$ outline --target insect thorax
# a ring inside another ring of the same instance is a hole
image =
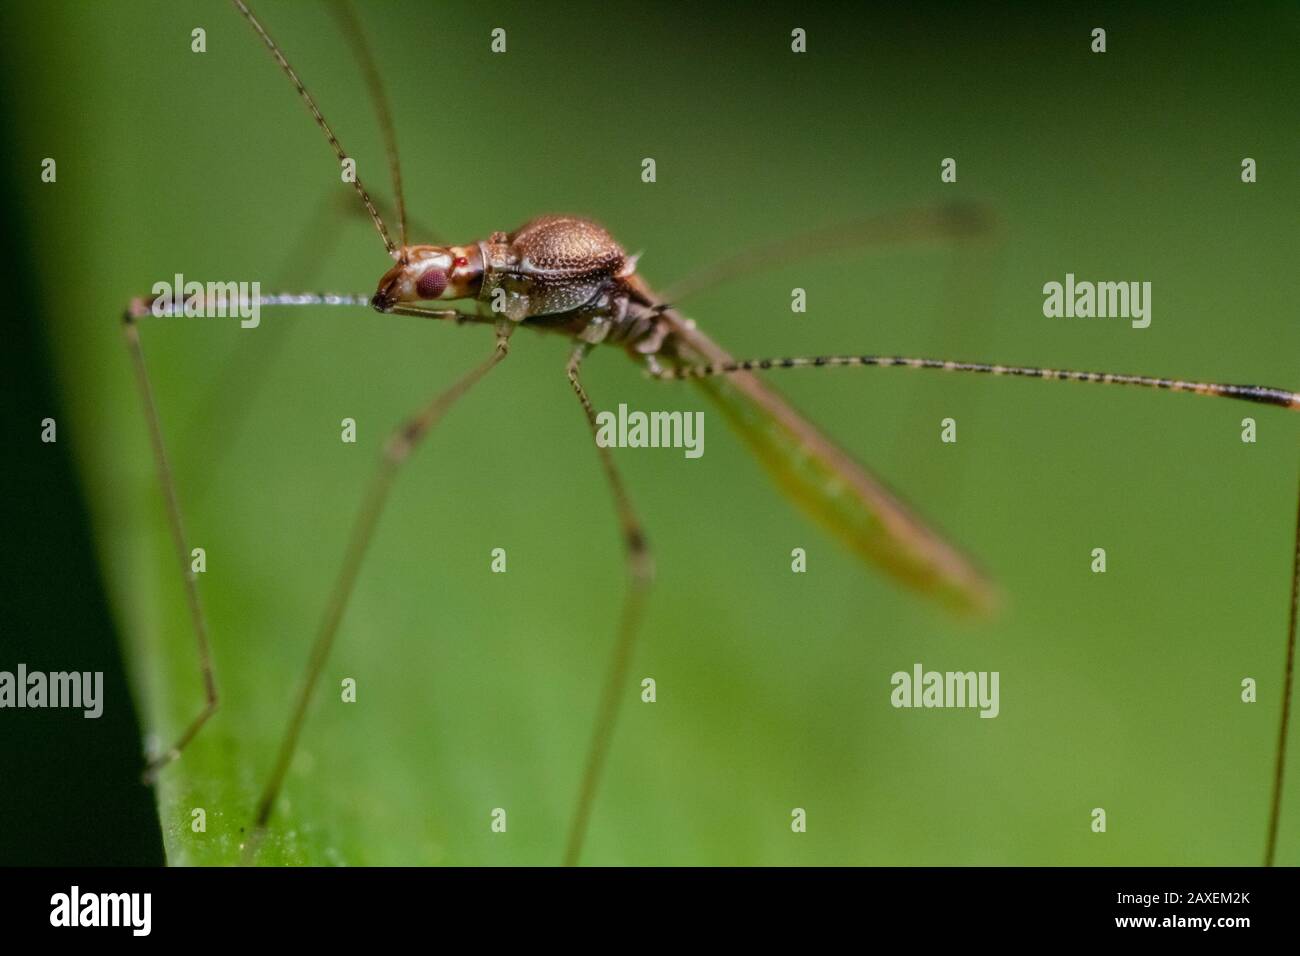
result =
[[[485,268],[479,298],[493,312],[542,330],[598,343],[621,346],[632,353],[657,352],[667,330],[645,287],[634,274],[636,257],[628,257],[619,243],[599,225],[581,217],[551,215],[534,219],[510,234],[497,232],[480,244]]]
[[[544,216],[531,221],[510,234],[498,232],[482,244],[485,269],[480,298],[490,303],[505,301],[497,308],[516,321],[529,318],[573,311],[592,304],[624,273],[629,261],[621,246],[600,226],[589,220],[568,216]]]

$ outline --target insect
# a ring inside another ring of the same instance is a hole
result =
[[[366,551],[399,468],[454,402],[507,357],[515,329],[526,327],[565,337],[573,343],[565,373],[594,434],[596,412],[581,375],[586,358],[599,347],[623,350],[653,378],[697,380],[750,445],[757,458],[791,498],[859,554],[905,584],[958,610],[980,610],[993,604],[993,588],[972,561],[914,514],[904,501],[809,423],[755,374],[771,370],[816,367],[901,367],[1135,386],[1207,395],[1297,409],[1300,397],[1285,389],[949,361],[860,355],[737,361],[717,346],[674,305],[674,294],[659,295],[639,276],[634,259],[599,225],[578,217],[544,216],[477,242],[446,246],[410,244],[388,108],[380,107],[393,173],[399,232],[397,240],[358,177],[353,184],[394,262],[371,295],[268,295],[261,300],[266,307],[333,305],[374,308],[381,313],[492,326],[495,346],[482,363],[421,409],[395,434],[363,504],[285,736],[252,822],[259,831],[271,823],[279,790],[303,728],[307,708],[341,624]],[[566,852],[568,862],[579,858],[615,722],[652,571],[643,526],[608,449],[597,446],[622,526],[630,573],[629,595],[610,664]],[[139,342],[138,321],[149,315],[151,302],[141,299],[127,311],[126,335],[136,361],[175,540],[183,565],[189,552]],[[187,587],[207,683],[208,705],[152,768],[154,773],[183,750],[215,709],[216,691],[203,613],[192,580]],[[235,3],[295,86],[341,161],[347,156],[304,85],[246,3]],[[374,68],[366,69],[370,90],[380,92]],[[479,307],[452,307],[458,301],[481,303]]]

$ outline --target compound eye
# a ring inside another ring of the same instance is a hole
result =
[[[434,300],[439,298],[447,286],[448,280],[446,272],[436,268],[429,268],[421,275],[417,282],[416,290],[421,300]]]

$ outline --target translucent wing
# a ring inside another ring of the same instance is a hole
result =
[[[753,451],[759,462],[780,488],[804,512],[843,541],[852,551],[910,588],[935,597],[957,612],[989,612],[996,604],[995,589],[973,561],[920,519],[900,497],[800,414],[786,400],[752,373],[737,373],[723,378],[695,379]],[[674,312],[666,313],[675,326],[678,359],[687,362],[727,362],[731,356]]]

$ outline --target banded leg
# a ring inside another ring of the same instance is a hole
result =
[[[349,157],[298,74],[288,61],[284,53],[244,0],[232,0],[233,4],[259,37],[276,63],[292,84],[341,165],[345,163]],[[379,236],[390,256],[395,257],[401,252],[394,242],[378,209],[359,176],[354,175],[350,180],[362,204],[368,213]],[[400,175],[394,165],[395,187],[400,189]]]
[[[1300,504],[1298,504],[1288,632],[1284,670],[1282,703],[1275,759],[1275,768],[1264,866],[1272,866],[1275,858],[1285,772],[1285,760],[1293,691],[1297,634],[1300,624]]]
[[[601,463],[614,498],[624,540],[629,580],[615,643],[597,708],[597,716],[565,849],[563,865],[572,866],[578,863],[600,779],[623,698],[628,690],[625,686],[645,597],[653,577],[653,564],[650,551],[639,520],[628,496],[610,450],[594,440],[598,430],[596,413],[579,377],[580,365],[592,346],[584,342],[576,346],[567,365],[567,376],[586,416]]]
[[[190,561],[190,553],[186,540],[182,512],[163,437],[161,425],[140,339],[138,320],[146,314],[136,302],[124,312],[122,328],[142,399],[157,473],[164,498],[170,532],[183,577],[185,593],[195,637],[205,698],[202,708],[186,727],[170,748],[148,758],[144,774],[144,782],[152,783],[160,769],[177,758],[185,747],[219,708],[219,696],[212,659],[208,628]]]
[[[671,368],[649,369],[651,377],[673,379],[703,378],[728,374],[779,369],[858,366],[863,367],[895,367],[960,372],[1087,383],[1127,385],[1241,400],[1300,410],[1300,393],[1276,387],[1203,382],[1116,373],[1068,370],[923,358],[870,355],[833,355],[829,356],[733,360],[679,365]]]
[[[496,341],[492,355],[438,395],[394,433],[385,445],[383,456],[356,518],[340,572],[309,655],[306,669],[276,758],[255,811],[253,834],[246,849],[245,860],[250,860],[270,817],[294,753],[313,695],[337,634],[366,552],[389,495],[396,473],[426,435],[460,397],[507,356],[513,324],[502,321],[496,327]]]
[[[696,364],[689,363],[666,369],[654,363],[648,363],[648,375],[658,379],[685,379],[786,368],[853,366],[921,368],[1102,384],[1117,384],[1219,397],[1300,410],[1300,392],[1269,386],[1228,384],[1123,374],[1011,366],[934,359],[878,356],[823,356],[819,357],[742,360],[727,359]],[[1294,680],[1297,634],[1300,629],[1300,510],[1298,506],[1281,710],[1275,755],[1273,780],[1264,864],[1271,867],[1275,859],[1281,807]]]

